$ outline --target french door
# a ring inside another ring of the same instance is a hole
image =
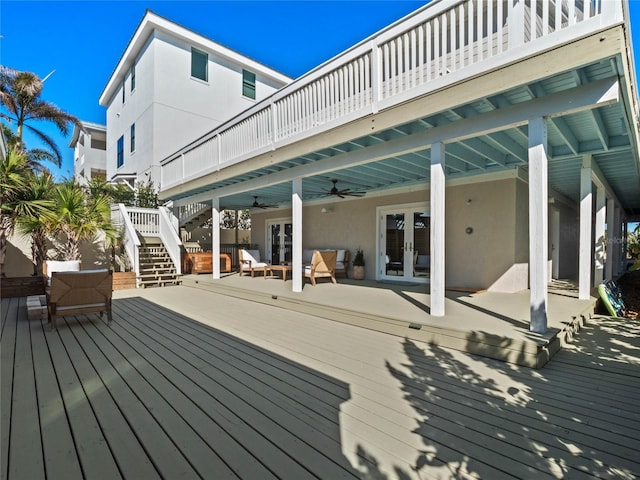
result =
[[[377,268],[378,278],[388,280],[407,280],[421,282],[428,282],[430,275],[430,215],[427,203],[378,207],[379,231],[378,263]]]
[[[267,220],[266,229],[266,242],[267,250],[264,257],[274,265],[292,261],[292,221],[288,219]]]

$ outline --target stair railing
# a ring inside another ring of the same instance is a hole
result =
[[[176,274],[181,275],[181,249],[182,243],[176,231],[172,217],[166,207],[159,207],[158,212],[159,210],[159,236],[175,266]]]
[[[139,259],[139,248],[141,243],[138,237],[138,234],[132,222],[126,207],[124,204],[118,204],[118,210],[113,212],[118,219],[113,222],[121,225],[123,237],[122,238],[124,247],[135,272],[138,277],[140,272]]]

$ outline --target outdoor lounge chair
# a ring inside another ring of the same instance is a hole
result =
[[[261,261],[260,253],[259,250],[253,250],[239,249],[239,262],[240,268],[239,273],[240,277],[246,271],[251,273],[251,277],[255,277],[255,271],[262,272],[266,278],[268,263]]]
[[[336,261],[337,255],[337,251],[322,251],[314,250],[310,265],[304,267],[304,276],[310,279],[312,285],[316,286],[316,278],[329,277],[334,284],[337,283],[335,276]]]
[[[47,295],[48,316],[51,330],[56,330],[56,317],[61,316],[94,313],[100,313],[101,318],[106,311],[109,324],[112,320],[112,314],[111,310],[113,286],[113,272],[109,270],[87,270],[81,271],[52,272],[50,290]]]

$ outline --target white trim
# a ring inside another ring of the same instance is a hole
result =
[[[612,236],[614,231],[615,211],[615,200],[608,197],[606,207],[606,228],[608,243],[606,246],[605,265],[605,279],[609,280],[613,279],[613,261]]]

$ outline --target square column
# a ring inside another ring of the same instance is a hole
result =
[[[212,200],[212,261],[213,279],[220,279],[220,216],[219,197],[214,197]]]
[[[430,316],[444,316],[445,312],[445,148],[443,143],[439,142],[431,145],[430,190],[431,230],[430,235],[431,244],[430,249],[430,270],[431,274],[430,295]]]
[[[605,253],[605,232],[606,210],[606,192],[601,188],[597,188],[596,197],[595,230],[594,235],[595,257],[594,255],[595,265],[593,282],[593,286],[596,287],[603,281],[604,277]]]
[[[613,253],[612,259],[613,273],[614,277],[618,277],[621,273],[621,255],[622,249],[621,242],[621,208],[617,205],[614,210],[614,228],[612,233],[610,246],[611,246]]]
[[[580,202],[579,235],[579,299],[589,299],[591,288],[591,276],[592,248],[593,244],[592,239],[592,220],[593,210],[592,187],[592,171],[591,164],[592,158],[590,154],[583,157],[583,163],[580,176],[580,190],[581,198]]]
[[[529,167],[529,256],[530,294],[530,331],[543,334],[547,329],[548,295],[548,171],[547,144],[547,129],[545,119],[540,117],[529,121],[529,147],[528,151]]]
[[[607,239],[605,247],[605,279],[609,280],[613,279],[613,272],[614,240],[613,240],[615,231],[614,227],[615,209],[615,204],[613,199],[608,199],[606,209],[606,233]]]
[[[297,177],[292,180],[292,279],[293,283],[292,292],[302,292],[303,284],[302,245],[302,177]]]

